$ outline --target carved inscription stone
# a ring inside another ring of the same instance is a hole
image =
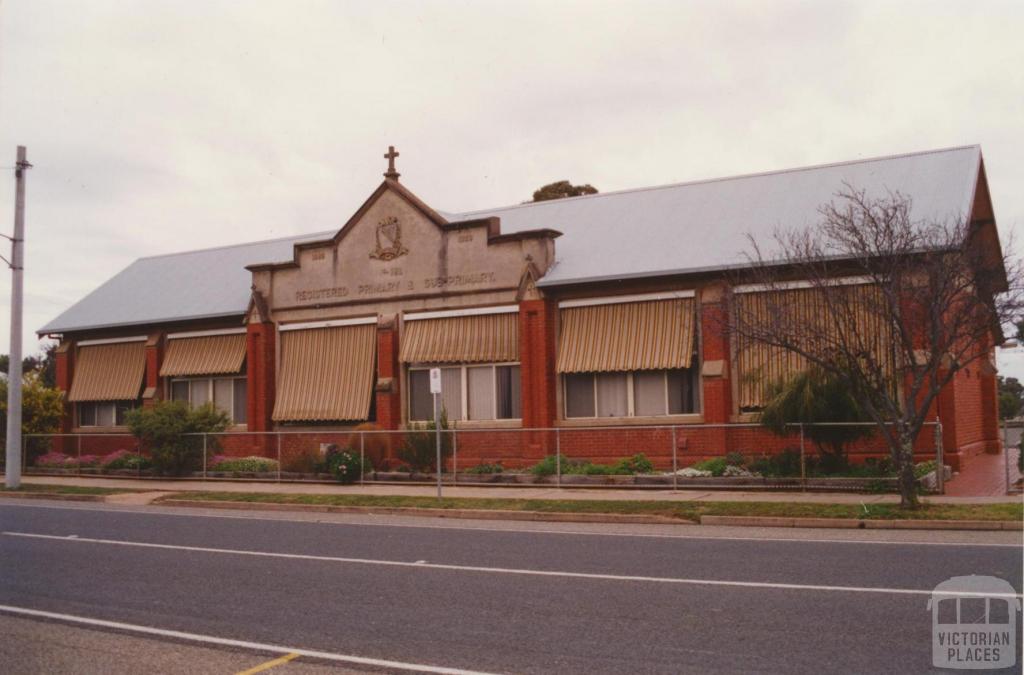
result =
[[[420,298],[465,293],[479,294],[517,289],[528,256],[547,259],[550,242],[510,240],[492,243],[485,226],[475,226],[448,232],[430,220],[411,203],[396,192],[386,191],[368,207],[359,220],[350,225],[340,240],[298,250],[297,265],[272,270],[272,278],[260,279],[273,307],[282,310],[331,305],[365,303],[369,306],[408,296]]]

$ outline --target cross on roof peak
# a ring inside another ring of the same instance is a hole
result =
[[[401,154],[396,151],[395,150],[394,146],[389,146],[389,151],[384,156],[384,158],[388,159],[388,171],[383,174],[386,178],[392,179],[397,181],[400,175],[395,168],[395,159]]]

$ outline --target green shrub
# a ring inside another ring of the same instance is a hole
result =
[[[696,463],[692,467],[692,468],[703,471],[709,471],[713,476],[718,477],[723,475],[728,464],[725,457],[716,457]]]
[[[355,482],[365,473],[373,470],[372,464],[368,461],[362,462],[359,452],[348,449],[341,449],[332,444],[328,449],[325,458],[327,470],[341,483],[348,484]]]
[[[741,467],[745,465],[746,461],[742,453],[736,452],[730,452],[725,455],[726,463],[731,466],[737,466]]]
[[[436,435],[437,425],[432,421],[424,424],[411,424],[409,432],[405,434],[404,442],[398,451],[398,457],[414,471],[429,472],[435,469],[436,463],[437,448],[436,443]],[[448,433],[449,427],[446,411],[442,411],[440,423],[441,432],[441,444],[442,466],[452,452],[452,434]]]
[[[548,455],[541,460],[536,464],[532,466],[529,470],[534,476],[541,477],[555,475],[557,468],[557,458],[553,455]]]
[[[804,426],[804,436],[815,444],[821,459],[822,469],[829,473],[840,472],[848,465],[846,446],[855,441],[871,436],[877,430],[870,426],[853,424],[871,421],[863,407],[853,395],[846,383],[817,367],[811,367],[786,381],[772,383],[769,392],[769,399],[762,411],[760,419],[761,424],[779,436],[788,436],[796,432],[795,424],[813,425],[819,423],[851,423],[843,426]]]
[[[929,461],[917,463],[914,467],[914,477],[919,479],[936,470],[938,465],[936,460],[929,460]]]
[[[48,386],[38,371],[28,370],[23,373],[22,400],[22,429],[24,448],[26,456],[26,464],[31,465],[38,456],[46,454],[49,450],[51,439],[44,437],[27,437],[28,434],[49,434],[59,432],[61,420],[64,414],[64,394],[54,387]],[[5,447],[7,420],[8,382],[4,377],[0,382],[0,449]],[[5,452],[0,452],[0,459],[4,458]]]
[[[652,462],[642,453],[638,453],[628,458],[623,458],[617,461],[611,468],[611,473],[621,475],[649,474],[654,472],[654,467]]]
[[[228,416],[210,404],[192,409],[182,401],[161,401],[150,407],[137,408],[126,413],[126,422],[132,434],[149,450],[154,471],[161,475],[182,475],[201,468],[203,451],[203,437],[185,435],[199,433],[212,433],[224,431],[230,423]],[[208,437],[207,452],[212,455],[220,446],[215,437]]]
[[[597,464],[588,461],[562,457],[560,467],[562,475],[631,475],[647,473],[652,473],[654,469],[653,465],[643,453],[639,453],[631,457],[621,459],[611,465]],[[528,469],[532,474],[539,477],[555,475],[558,467],[558,460],[556,456],[550,455]]]
[[[211,470],[221,472],[246,473],[266,473],[278,471],[278,462],[274,459],[257,456],[249,456],[240,458],[215,458],[211,466]]]
[[[119,450],[106,456],[101,462],[102,469],[111,470],[128,470],[139,471],[149,469],[151,464],[150,460],[144,456],[123,450]]]
[[[752,471],[771,477],[791,477],[800,475],[800,454],[798,450],[787,449],[778,454],[764,457],[751,463],[748,468]],[[809,461],[808,470],[814,464]]]
[[[503,466],[500,464],[489,464],[485,463],[477,465],[465,470],[465,474],[488,474],[503,473]]]

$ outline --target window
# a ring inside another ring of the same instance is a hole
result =
[[[217,409],[225,413],[236,424],[245,424],[247,420],[247,381],[245,377],[175,379],[170,382],[170,394],[171,400],[184,401],[192,407],[198,407],[211,402]]]
[[[137,401],[118,401],[114,402],[82,402],[77,404],[77,418],[79,427],[105,427],[124,426],[126,413],[137,406]]]
[[[571,373],[563,376],[564,409],[566,418],[597,418],[676,415],[697,413],[699,409],[699,381],[696,368],[685,369],[603,373]]]
[[[518,364],[489,364],[481,365],[441,366],[442,392],[441,401],[449,421],[470,420],[521,419],[521,395],[520,368]],[[428,421],[433,419],[433,399],[429,387],[429,368],[418,367],[409,369],[409,421]]]

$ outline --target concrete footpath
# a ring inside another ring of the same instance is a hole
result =
[[[523,499],[659,501],[664,502],[713,502],[718,501],[853,504],[899,503],[899,495],[885,494],[837,493],[700,490],[586,488],[558,488],[547,486],[445,486],[442,491],[445,497]],[[137,491],[153,499],[165,493],[178,492],[221,492],[398,496],[436,496],[436,486],[397,484],[345,485],[318,483],[288,483],[212,480],[208,481],[37,476],[27,476],[21,481],[26,484],[116,488]],[[935,504],[978,504],[1021,503],[1021,495],[972,497],[946,496],[927,496],[923,501]],[[124,501],[131,503],[127,494]]]

